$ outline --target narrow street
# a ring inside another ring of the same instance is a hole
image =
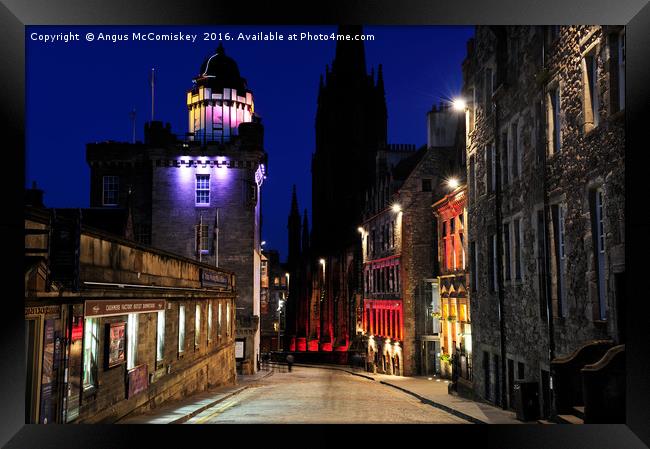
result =
[[[411,396],[388,386],[357,376],[336,370],[302,367],[293,367],[293,372],[278,372],[255,383],[245,390],[219,403],[188,420],[187,424],[232,423],[396,423],[467,423],[467,421],[423,403]]]

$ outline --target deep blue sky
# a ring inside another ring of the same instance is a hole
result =
[[[85,143],[106,140],[131,141],[130,110],[136,107],[136,140],[143,140],[143,124],[150,119],[151,102],[149,76],[152,66],[156,69],[155,119],[171,123],[173,133],[187,132],[186,92],[204,59],[212,54],[219,42],[202,40],[203,31],[230,34],[279,31],[285,35],[309,31],[313,34],[336,32],[335,26],[249,27],[228,26],[184,27],[39,27],[29,26],[26,35],[27,112],[26,117],[26,182],[29,187],[34,179],[45,192],[45,204],[49,207],[89,207],[89,169],[85,161]],[[309,209],[311,219],[311,156],[314,150],[314,124],[319,76],[333,60],[335,41],[286,41],[223,41],[226,54],[234,58],[253,92],[256,110],[265,125],[265,146],[269,156],[269,175],[263,187],[263,237],[267,249],[276,248],[286,258],[287,236],[286,228],[292,184],[296,183],[300,210]],[[417,27],[375,27],[364,27],[365,34],[375,34],[375,40],[365,43],[367,69],[383,64],[388,112],[388,138],[390,143],[412,143],[420,146],[426,142],[426,113],[432,105],[459,92],[462,82],[461,65],[466,53],[466,42],[474,33],[473,27],[445,26]],[[131,34],[136,31],[166,33],[181,32],[199,35],[196,42],[85,42],[85,33]],[[30,40],[31,32],[46,34],[78,32],[82,41],[47,43]]]

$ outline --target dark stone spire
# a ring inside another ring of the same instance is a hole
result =
[[[336,46],[335,58],[333,64],[333,72],[339,77],[357,79],[361,82],[367,77],[364,45],[364,41],[360,40],[338,40]],[[358,25],[340,25],[338,29],[338,34],[353,36],[363,34],[362,27]]]
[[[288,263],[290,270],[293,270],[298,262],[300,257],[301,247],[301,219],[298,207],[296,191],[296,187],[294,184],[292,194],[291,209],[288,220]]]
[[[310,244],[309,239],[310,239],[309,232],[308,213],[306,208],[303,215],[302,239],[302,250],[303,254],[308,253]]]

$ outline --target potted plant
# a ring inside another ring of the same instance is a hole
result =
[[[432,318],[435,319],[440,319],[442,318],[442,314],[439,312],[437,311],[432,313]]]
[[[450,363],[451,361],[451,357],[450,355],[445,353],[441,353],[439,357],[442,362]]]

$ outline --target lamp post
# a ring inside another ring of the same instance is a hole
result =
[[[278,312],[278,332],[277,343],[278,345],[277,349],[279,353],[281,349],[281,319],[282,309],[284,304],[284,300],[280,299],[279,301],[279,305],[277,310]]]

